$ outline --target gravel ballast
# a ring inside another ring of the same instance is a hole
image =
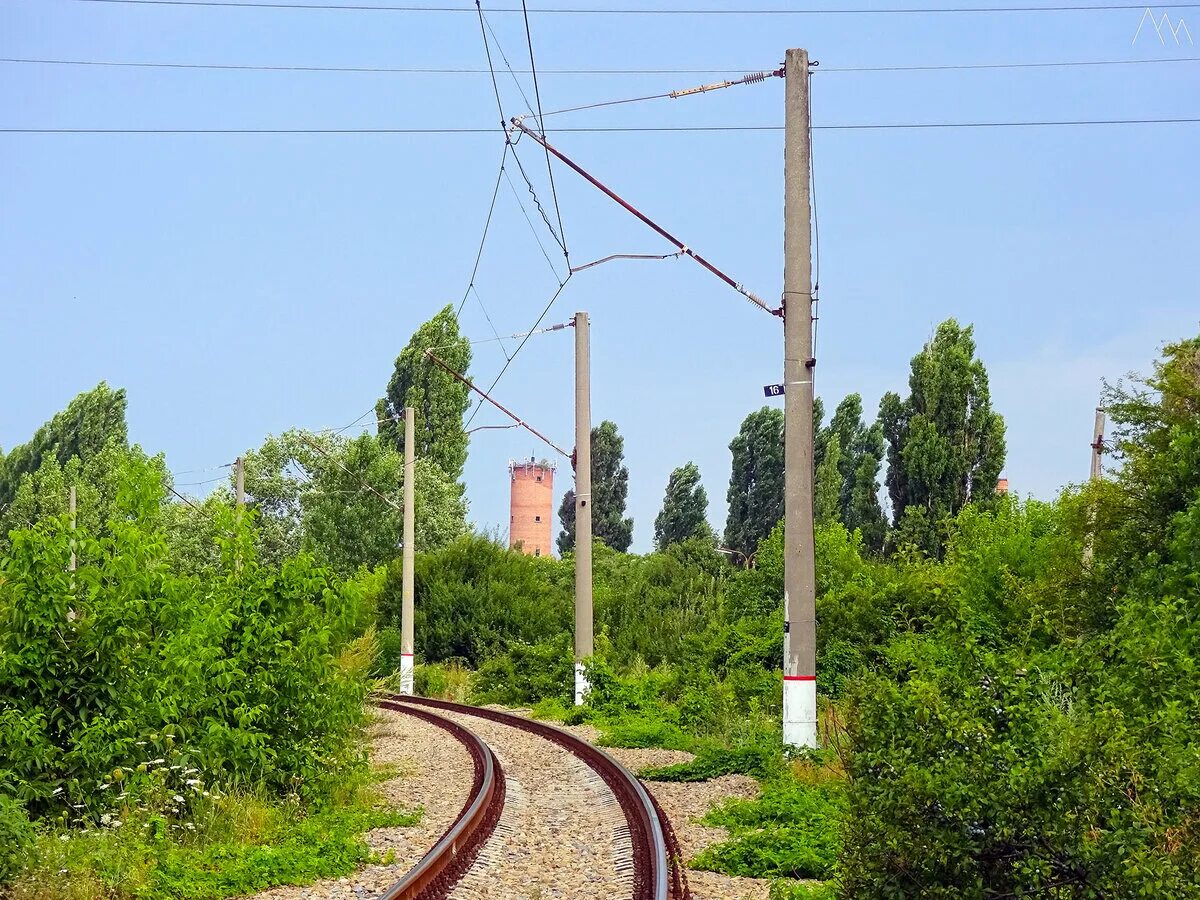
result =
[[[498,900],[504,898],[539,900],[615,900],[632,896],[632,847],[623,811],[610,790],[591,768],[557,744],[514,727],[472,716],[441,713],[474,731],[493,748],[505,772],[507,790],[505,808],[496,829],[475,863],[449,896],[458,900]]]
[[[256,895],[257,900],[373,900],[405,874],[436,843],[462,809],[472,783],[474,769],[469,753],[452,734],[420,718],[377,708],[369,734],[372,762],[396,767],[396,775],[378,786],[384,798],[397,809],[423,809],[421,820],[414,826],[375,829],[365,837],[372,850],[381,855],[393,854],[389,865],[369,865],[347,877],[320,881],[311,885],[277,887]]]

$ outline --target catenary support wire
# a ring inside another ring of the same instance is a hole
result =
[[[486,392],[475,386],[472,381],[451,367],[429,350],[425,350],[426,357],[443,369],[457,380],[476,393],[515,422],[517,426],[524,428],[564,457],[569,458],[570,454],[497,401]]]
[[[529,128],[518,118],[513,118],[512,126],[544,146],[557,158],[661,236],[679,248],[680,252],[690,257],[763,310],[774,315],[779,315],[779,310],[774,310],[758,297],[681,241],[634,207],[574,162],[552,146],[537,132]]]

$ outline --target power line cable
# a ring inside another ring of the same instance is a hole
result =
[[[537,113],[540,133],[546,134],[533,48],[526,1],[522,0],[522,8],[535,97],[537,105]],[[550,156],[547,149],[545,156],[549,182],[564,253],[569,269],[569,252],[566,245],[565,234],[553,174]]]
[[[506,139],[493,191],[473,267],[462,299],[457,309],[456,316],[460,315],[470,292],[474,286],[474,280],[477,274],[490,227],[500,186],[500,182],[505,173],[505,165],[510,147],[506,133]]]
[[[0,134],[197,135],[471,135],[495,134],[495,128],[462,127],[396,128],[99,128],[77,127],[0,127]],[[1117,119],[952,122],[860,123],[813,125],[813,130],[834,131],[928,129],[967,129],[1021,127],[1050,127],[1185,124],[1200,123],[1200,117],[1166,117]],[[783,125],[718,125],[714,126],[598,126],[559,128],[557,133],[714,133],[783,132]]]
[[[500,118],[500,123],[506,142],[512,149],[513,158],[540,215],[561,249],[566,255],[566,246],[564,241],[556,231],[538,197],[531,180],[525,170],[516,149],[516,145],[509,132],[496,77],[494,63],[490,50],[489,33],[528,109],[531,104],[503,50],[498,38],[483,12],[480,0],[475,0],[488,65]]]
[[[736,80],[728,80],[716,83],[651,95],[598,102],[552,111],[543,115],[538,111],[539,130],[546,134],[540,123],[543,117],[573,112],[666,98],[675,99],[714,91],[739,85],[760,83],[771,77],[783,78],[785,70],[781,67],[771,71],[760,71],[748,74]]]
[[[782,311],[772,309],[760,298],[685,244],[617,194],[560,151],[550,145],[543,136],[525,126],[519,119],[513,119],[513,125],[534,140],[543,146],[558,159],[628,212],[646,225],[663,238],[678,248],[679,252],[688,256],[758,307],[765,311],[778,316]]]
[[[0,63],[96,67],[236,71],[388,74],[423,75],[488,75],[490,70],[483,68],[457,67],[388,67],[191,63],[152,62],[21,57],[0,57]],[[726,69],[689,69],[685,68],[653,69],[538,69],[538,75],[572,76],[673,75],[677,74],[720,75],[742,73],[752,66]],[[513,69],[514,74],[532,74],[531,70]],[[1167,62],[1178,60],[1164,60],[1145,60],[1145,62]]]
[[[571,279],[574,274],[569,272],[566,278],[560,284],[558,288],[551,297],[529,332],[523,339],[492,382],[486,393],[493,391],[514,360],[537,329]],[[464,427],[469,427],[482,405],[477,405],[466,423]]]
[[[569,458],[570,454],[490,396],[490,389],[486,393],[475,386],[472,381],[451,367],[430,351],[426,349],[425,356],[454,377],[458,381],[474,392],[479,394],[483,400],[494,406],[514,421],[516,425],[525,429],[563,456]]]
[[[555,280],[561,282],[561,278],[558,273],[526,209],[524,204],[511,179],[505,174],[511,191],[521,211],[540,250],[555,278]]]
[[[476,287],[472,285],[471,290],[474,294],[485,317],[494,334],[495,340],[499,342],[502,353],[507,359],[509,355],[501,337],[490,316]]]
[[[1173,58],[1121,60],[1087,60],[999,63],[953,64],[820,67],[814,74],[835,73],[911,72],[934,71],[992,70],[1116,66],[1200,62],[1200,57],[1177,57]]]
[[[297,432],[299,437],[314,450],[359,482],[362,487],[372,492],[397,512],[403,512],[403,508],[383,494],[367,481],[330,454],[315,441],[311,440],[302,432]]]
[[[787,9],[753,8],[749,9],[672,7],[650,8],[543,7],[533,9],[534,14],[591,15],[618,15],[761,16],[938,14],[1047,13],[1144,10],[1145,4],[1090,4],[1082,5],[1029,6],[1023,5],[968,7],[831,8]],[[365,12],[469,13],[471,9],[465,6],[332,4],[316,3],[252,2],[244,0],[73,0],[80,3],[115,4],[136,6],[303,10],[333,10]],[[1185,9],[1200,8],[1200,3],[1155,4],[1154,9]],[[490,11],[496,13],[523,13],[521,7],[497,7]]]

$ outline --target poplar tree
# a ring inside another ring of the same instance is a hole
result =
[[[892,505],[898,543],[911,543],[933,555],[939,555],[942,547],[942,524],[971,501],[992,499],[1005,456],[1005,429],[1003,419],[991,406],[987,372],[982,362],[976,358],[972,326],[962,327],[952,318],[940,324],[932,340],[912,359],[908,398],[902,399],[891,391],[881,399],[880,420],[888,445],[887,484]]]
[[[694,537],[716,538],[707,521],[708,500],[706,492],[701,483],[699,469],[693,462],[672,470],[666,489],[663,505],[655,521],[655,547],[660,550]]]
[[[452,369],[465,374],[472,357],[470,343],[460,335],[457,318],[452,306],[448,305],[417,330],[398,357],[384,397],[376,404],[379,436],[404,458],[404,407],[413,407],[416,412],[415,431],[416,457],[432,460],[451,481],[460,481],[467,456],[468,438],[464,431],[463,418],[469,404],[469,389],[426,356],[424,351],[431,350]]]
[[[729,447],[732,455],[732,469],[727,495],[728,513],[724,536],[725,546],[750,556],[783,516],[784,500],[784,470],[783,411],[770,407],[764,407],[747,416]]]
[[[828,525],[841,520],[840,498],[843,484],[843,477],[840,469],[842,457],[840,436],[834,431],[826,444],[824,458],[816,468],[814,482],[814,522],[818,525]]]
[[[606,420],[592,429],[591,439],[592,521],[593,536],[619,552],[627,552],[632,540],[633,520],[625,516],[628,487],[628,468],[624,465],[623,438],[619,435],[615,423]],[[556,540],[560,555],[568,552],[575,547],[575,490],[567,491],[560,506],[559,515],[563,528]]]
[[[128,436],[126,418],[127,397],[123,389],[111,389],[103,380],[92,390],[78,395],[60,412],[39,428],[28,442],[12,447],[7,455],[0,457],[0,506],[12,503],[23,478],[39,471],[45,461],[51,459],[63,467],[75,456],[85,463],[111,446],[128,447]]]

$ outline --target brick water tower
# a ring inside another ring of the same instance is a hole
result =
[[[510,506],[510,549],[520,549],[525,555],[548,556],[552,553],[551,535],[554,465],[545,460],[537,460],[532,457],[528,460],[510,461],[509,468],[511,485]]]

